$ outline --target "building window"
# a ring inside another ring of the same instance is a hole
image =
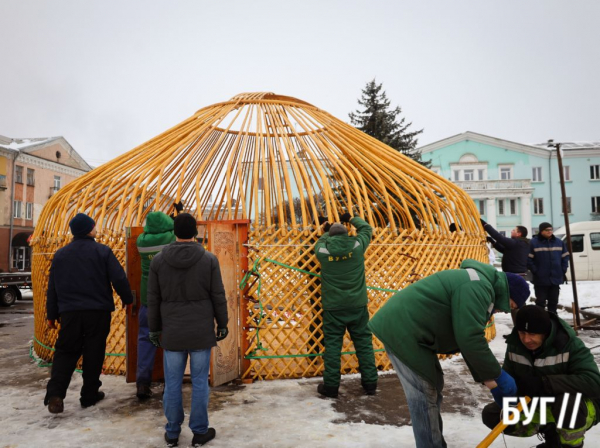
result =
[[[508,180],[512,179],[512,167],[500,167],[500,180]]]
[[[62,177],[54,175],[54,188],[55,190],[59,190],[61,187],[61,178]]]
[[[504,199],[499,199],[498,202],[498,213],[499,215],[503,215],[505,214],[505,210],[504,207],[505,203]]]
[[[456,182],[460,180],[460,172],[458,170],[454,170],[453,173],[455,183]]]
[[[16,201],[16,199],[13,203],[13,218],[21,218],[22,216],[22,202],[20,201]]]
[[[485,215],[485,210],[486,204],[485,200],[479,200],[479,211],[480,215]]]
[[[29,168],[27,168],[27,185],[32,186],[34,186],[34,170]]]
[[[567,209],[567,214],[571,214],[572,212],[571,203],[571,199],[572,198],[568,197],[564,199],[566,199]],[[564,208],[564,204],[563,207],[561,207],[563,215],[565,213]]]
[[[263,177],[260,177],[258,180],[258,191],[264,191],[264,181]]]
[[[535,182],[542,182],[542,167],[533,167],[532,170],[532,181]]]
[[[516,210],[517,206],[517,200],[515,199],[510,199],[510,213],[511,215],[515,215],[517,214]]]
[[[570,166],[563,166],[564,180],[565,181],[571,181],[570,174]]]
[[[600,165],[591,165],[590,168],[590,179],[593,180],[600,180]]]
[[[27,204],[26,202],[26,219],[28,220],[32,220],[33,218],[33,203],[28,202]]]
[[[473,181],[474,179],[474,170],[464,170],[463,174],[464,176],[464,180],[467,181]]]
[[[478,169],[478,180],[484,180],[485,176],[485,170],[483,169]]]
[[[533,202],[534,208],[534,215],[544,215],[543,198],[534,198]]]
[[[15,182],[18,183],[23,183],[23,168],[24,167],[16,165],[15,176]]]
[[[600,213],[600,196],[596,197],[593,197],[591,198],[592,202],[592,213]]]

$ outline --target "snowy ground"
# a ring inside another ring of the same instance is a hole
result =
[[[317,397],[316,386],[321,379],[285,380],[262,382],[241,386],[224,386],[211,391],[210,424],[217,429],[217,438],[206,445],[213,447],[414,447],[412,428],[397,418],[393,424],[369,423],[375,421],[394,421],[388,417],[407,414],[398,381],[392,372],[381,377],[379,396],[367,397],[360,393],[356,376],[345,376],[338,401]],[[103,389],[108,397],[96,406],[84,410],[78,404],[78,391],[81,385],[81,375],[75,374],[65,404],[65,413],[56,416],[48,413],[42,402],[49,369],[37,367],[28,357],[29,343],[33,329],[32,305],[24,301],[12,308],[0,310],[0,373],[2,380],[0,391],[0,448],[33,447],[162,447],[164,419],[160,399],[154,398],[140,404],[135,397],[134,385],[125,383],[124,377],[102,376]],[[442,363],[446,380],[445,392],[446,398],[443,406],[444,432],[449,447],[474,447],[490,432],[481,424],[480,411],[491,399],[489,392],[482,386],[473,382],[460,355]],[[497,337],[490,345],[498,359],[504,359],[505,344],[502,336],[511,330],[510,316],[502,314],[497,316]],[[600,298],[596,295],[600,282],[582,282],[578,284],[581,306],[600,306]],[[537,438],[521,439],[500,436],[491,447],[531,447],[540,443]],[[586,330],[581,336],[599,361],[600,333]],[[600,430],[596,427],[586,436],[586,446],[600,446]],[[190,430],[185,426],[180,439],[180,447],[191,443]],[[560,302],[570,306],[571,291],[564,287]],[[190,384],[184,386],[184,402],[189,410]],[[562,313],[561,317],[569,319],[571,314]],[[345,402],[352,403],[352,407],[345,407]],[[345,408],[353,411],[340,412]]]

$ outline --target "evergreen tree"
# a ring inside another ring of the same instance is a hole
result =
[[[431,161],[422,161],[420,152],[416,148],[418,142],[417,137],[424,130],[412,131],[407,130],[413,123],[405,123],[405,118],[400,117],[401,109],[398,105],[395,109],[390,109],[390,101],[387,97],[386,92],[382,90],[382,84],[377,84],[374,78],[362,91],[362,96],[358,101],[359,105],[363,106],[364,110],[358,110],[349,114],[350,119],[353,126],[428,168],[431,166]]]

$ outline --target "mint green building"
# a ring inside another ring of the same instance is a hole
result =
[[[465,190],[475,201],[481,217],[501,232],[510,235],[510,230],[519,224],[527,227],[531,235],[536,234],[540,222],[550,222],[556,229],[564,224],[556,150],[549,150],[545,145],[527,145],[471,132],[466,132],[420,147],[423,160],[431,160],[432,170]],[[562,149],[568,211],[570,222],[600,220],[600,142],[584,143],[571,143],[563,142]]]

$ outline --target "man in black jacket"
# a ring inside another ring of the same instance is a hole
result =
[[[80,212],[71,220],[69,225],[74,238],[72,242],[55,253],[50,270],[47,294],[47,321],[50,328],[55,329],[60,321],[60,330],[56,344],[51,374],[44,403],[51,413],[61,413],[64,409],[63,401],[79,358],[83,355],[83,383],[80,400],[81,406],[85,408],[94,405],[105,397],[104,392],[98,391],[102,383],[99,379],[105,357],[106,339],[110,331],[111,312],[115,310],[113,287],[121,299],[123,305],[131,304],[133,300],[128,280],[122,267],[110,248],[95,241],[96,232],[94,219]]]
[[[183,212],[174,218],[174,230],[176,241],[163,248],[153,259],[150,265],[147,294],[148,308],[149,339],[156,345],[163,347],[165,384],[163,406],[167,422],[164,436],[168,446],[177,446],[184,415],[182,400],[182,382],[189,354],[193,390],[189,426],[193,433],[192,446],[201,446],[215,437],[216,431],[208,426],[208,407],[209,395],[208,378],[211,350],[217,341],[224,339],[228,333],[228,322],[227,301],[217,258],[196,241],[197,227],[195,217]],[[215,333],[215,320],[218,328]]]

